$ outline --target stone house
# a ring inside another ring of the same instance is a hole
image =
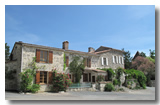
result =
[[[71,50],[68,49],[69,45],[69,41],[64,41],[62,45],[62,48],[57,48],[39,45],[24,43],[20,41],[19,42],[15,42],[15,43],[10,56],[10,61],[6,62],[5,65],[6,70],[10,71],[11,70],[15,70],[14,77],[16,77],[12,80],[7,80],[6,78],[5,82],[6,90],[19,90],[20,84],[20,78],[19,73],[23,71],[25,69],[29,68],[29,64],[32,62],[33,57],[36,57],[36,64],[39,68],[36,72],[36,77],[34,81],[35,83],[40,84],[42,88],[43,87],[42,91],[49,91],[47,90],[47,86],[51,81],[51,73],[52,69],[56,69],[58,72],[69,73],[71,79],[74,83],[74,76],[69,72],[68,68],[69,64],[74,56],[80,56],[81,59],[84,59],[85,63],[85,69],[80,82],[82,83],[85,82],[90,82],[95,83],[96,81],[96,77],[100,74],[104,76],[106,81],[107,81],[108,77],[107,73],[104,71],[96,69],[99,68],[111,68],[115,69],[119,67],[124,68],[123,53],[125,53],[121,50],[110,48],[109,47],[101,46],[96,50],[94,48],[90,47],[88,48],[88,52],[83,52],[79,51]],[[63,71],[64,63],[66,63],[67,68]],[[66,62],[64,62],[64,53],[66,58]]]

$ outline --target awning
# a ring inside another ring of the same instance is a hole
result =
[[[107,72],[102,70],[96,69],[84,69],[84,70],[97,72],[105,73]]]

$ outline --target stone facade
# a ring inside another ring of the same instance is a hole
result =
[[[6,62],[5,65],[5,70],[7,68],[6,72],[7,71],[15,70],[16,72],[14,75],[14,79],[12,80],[5,79],[5,89],[8,90],[16,90],[14,89],[19,90],[20,78],[19,74],[21,71],[21,61],[22,49],[21,51],[22,47],[22,46],[18,44],[15,44],[11,54],[12,54],[11,58],[9,58],[13,60],[9,62]]]
[[[23,71],[25,69],[30,68],[30,64],[32,61],[33,57],[36,57],[36,50],[38,49],[46,51],[52,51],[53,53],[53,57],[52,62],[54,63],[38,63],[37,61],[36,65],[38,66],[38,71],[51,71],[51,70],[56,68],[57,72],[68,73],[69,73],[68,67],[66,67],[66,70],[63,70],[64,60],[64,54],[69,57],[69,63],[73,61],[72,60],[73,56],[80,56],[81,60],[84,58],[90,58],[91,60],[91,67],[86,67],[86,69],[90,69],[105,68],[111,68],[115,69],[119,67],[124,68],[124,63],[118,63],[119,61],[119,59],[117,63],[113,63],[113,57],[111,56],[123,57],[123,52],[121,51],[113,50],[106,52],[95,54],[97,53],[93,52],[94,50],[91,52],[84,52],[76,51],[72,50],[55,48],[43,46],[30,44],[20,42],[16,42],[12,51],[12,61],[9,62],[5,65],[8,70],[10,70],[14,69],[17,71],[16,74],[16,79],[13,83],[18,85],[13,86],[19,90],[20,78],[19,73]],[[94,76],[96,77],[101,74],[105,76],[106,75],[107,75],[106,73],[102,73],[90,71],[91,72],[85,71],[85,73],[91,73],[91,77]],[[108,58],[108,65],[102,65],[102,57],[105,58],[105,57]],[[48,89],[47,85],[42,85],[41,90],[44,91],[48,91]],[[83,81],[83,75],[81,81],[82,83]],[[9,88],[8,84],[5,85]],[[8,83],[10,82],[6,82]],[[35,80],[34,81],[35,83]]]
[[[98,60],[98,66],[96,67],[103,68],[110,68],[115,69],[119,67],[124,68],[124,62],[120,63],[119,62],[119,57],[124,57],[123,56],[123,53],[122,52],[114,51],[110,51],[105,53],[100,54],[100,56]],[[101,62],[103,61],[101,60],[103,56],[103,58],[108,58],[108,65],[103,64],[103,66]],[[113,56],[114,56],[118,57],[118,64],[117,61],[116,59],[115,63],[113,63]]]

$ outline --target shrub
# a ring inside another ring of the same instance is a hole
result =
[[[119,84],[117,79],[114,79],[113,81],[113,85],[118,85]]]
[[[62,75],[62,73],[58,73],[55,71],[53,71],[53,91],[55,92],[62,91],[66,91],[66,90],[72,83],[70,79],[69,78],[69,74],[67,75],[63,73]]]
[[[25,71],[20,73],[21,79],[20,87],[21,91],[23,91],[25,93],[30,90],[32,84],[33,78],[33,76],[31,72],[33,72],[29,69],[25,70]]]
[[[112,83],[108,83],[105,85],[105,89],[103,90],[108,91],[114,91],[115,89]]]
[[[31,69],[28,69],[20,73],[21,79],[20,88],[22,92],[27,93],[25,92],[30,92],[30,91],[34,93],[38,91],[40,89],[40,85],[34,84],[32,84],[33,78],[34,77],[33,72]]]
[[[129,70],[124,70],[127,75],[128,75],[127,78],[128,79],[129,78],[130,79],[134,78],[137,79],[138,83],[139,81],[139,85],[145,89],[146,87],[146,77],[143,72],[138,70],[131,69]]]
[[[40,89],[40,85],[38,84],[34,84],[30,87],[30,91],[33,93],[35,93]]]
[[[97,78],[97,80],[95,81],[99,82],[104,81],[104,76],[102,75],[98,75]]]

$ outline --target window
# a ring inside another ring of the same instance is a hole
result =
[[[37,49],[36,52],[36,62],[45,63],[52,63],[53,61],[53,52],[52,51],[48,51],[42,50]]]
[[[108,65],[108,58],[103,58],[102,56],[102,65]]]
[[[40,53],[40,62],[42,62],[47,63],[48,61],[48,51],[45,51],[41,50]]]
[[[87,67],[91,67],[91,58],[87,58]]]
[[[36,84],[49,84],[47,83],[52,84],[52,78],[53,76],[52,71],[36,71]]]
[[[67,55],[65,59],[66,59],[65,62],[67,68],[69,65],[69,57]]]
[[[121,64],[121,57],[119,55],[119,64]]]
[[[103,58],[104,65],[106,65],[106,58]]]
[[[124,64],[123,57],[121,57],[121,64]]]
[[[114,61],[117,62],[116,57],[115,55],[114,57]]]
[[[113,63],[115,63],[114,55],[113,57],[112,55]]]
[[[40,71],[40,84],[48,83],[47,82],[47,72],[45,71]]]

